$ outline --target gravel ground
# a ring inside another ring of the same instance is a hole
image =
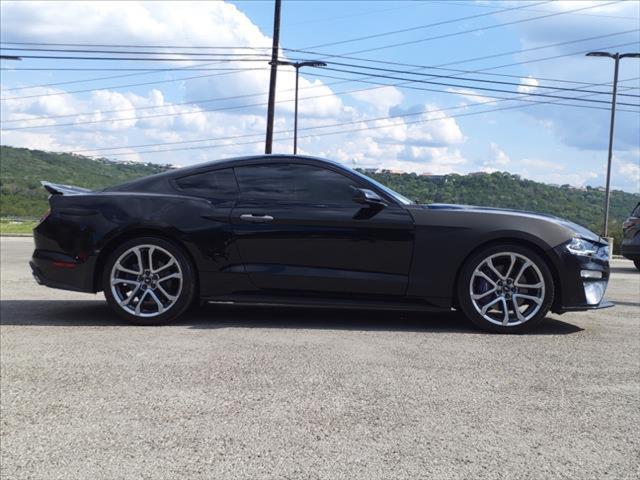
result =
[[[206,307],[190,314],[178,324],[161,328],[127,326],[112,316],[101,297],[53,290],[35,285],[26,263],[31,251],[31,239],[1,238],[1,475],[3,479],[226,479],[300,478],[347,479],[637,479],[640,469],[640,278],[629,261],[615,260],[607,297],[617,302],[615,309],[551,316],[532,335],[508,336],[479,333],[455,313],[431,315],[390,313]]]

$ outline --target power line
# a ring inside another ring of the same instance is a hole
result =
[[[456,84],[441,82],[437,82],[426,80],[419,80],[409,79],[402,77],[379,74],[366,74],[371,77],[392,79],[393,80],[408,80],[412,82],[438,85],[461,88],[473,88],[476,90],[495,92],[522,94],[522,93],[509,90],[491,88]],[[572,97],[560,96],[541,93],[526,93],[530,95],[542,97],[555,98],[567,100],[572,100]],[[363,72],[351,70],[337,69],[329,67],[323,67],[323,70],[337,71],[337,72],[357,74],[362,74]],[[610,104],[610,101],[605,100],[585,99],[585,101],[596,103]],[[639,106],[635,104],[623,103],[622,102],[618,105],[633,106]],[[601,94],[605,92],[595,92]]]
[[[67,95],[77,93],[82,93],[110,89],[127,88],[127,87],[147,85],[163,83],[168,83],[202,78],[206,78],[229,75],[242,72],[251,71],[266,70],[266,68],[239,68],[233,69],[224,73],[204,75],[200,75],[175,79],[171,79],[155,81],[104,87],[99,88],[70,91],[60,92],[56,92],[44,94],[2,98],[3,101],[33,98],[60,95]]]
[[[475,28],[457,32],[452,32],[425,38],[385,45],[381,46],[349,52],[345,55],[349,55],[362,53],[409,45],[440,39],[471,33],[499,28],[512,25],[563,15],[574,12],[582,11],[616,3],[620,3],[621,0],[617,0],[611,2],[579,8],[580,9],[569,10],[533,17],[492,25]]]
[[[528,100],[525,98],[536,95],[533,93],[528,93],[510,92],[518,94],[514,97],[499,97],[494,95],[477,93],[472,90],[442,90],[431,88],[415,86],[409,84],[414,83],[410,81],[392,84],[378,82],[371,80],[362,79],[357,82],[362,83],[384,86],[391,86],[420,91],[425,91],[450,94],[470,97],[491,98],[503,100],[520,101],[545,104],[550,102],[535,100]],[[590,105],[584,105],[561,103],[553,102],[554,105],[603,110],[609,111],[610,107],[605,107]],[[600,94],[592,94],[588,95],[575,97],[566,97],[567,100],[580,100],[584,97],[592,97]],[[317,74],[320,78],[339,79],[345,78],[329,75]],[[619,109],[616,111],[623,112],[639,113],[639,110],[625,109]],[[633,87],[624,87],[623,90],[628,90]],[[633,105],[639,108],[640,105]],[[581,91],[580,89],[575,91]]]
[[[219,49],[223,50],[228,49],[240,49],[263,50],[270,50],[271,46],[260,47],[252,46],[196,46],[190,45],[186,46],[174,45],[149,45],[117,44],[98,44],[76,43],[60,43],[38,42],[18,42],[2,41],[1,44],[14,45],[52,46],[63,47],[87,47],[110,48],[162,48],[183,49],[187,48],[200,49]]]
[[[468,7],[481,8],[487,8],[496,10],[500,7],[495,7],[475,2],[458,2],[451,0],[430,0],[430,3],[452,5]],[[574,12],[575,15],[587,16],[596,17],[618,19],[628,20],[633,21],[637,21],[636,19],[619,15],[611,15],[591,13],[578,12]],[[550,12],[552,10],[531,8],[527,7],[526,10],[533,12]]]
[[[458,22],[468,20],[489,16],[499,13],[503,13],[511,11],[520,10],[526,8],[526,5],[519,6],[502,9],[496,12],[483,13],[436,22],[417,26],[380,33],[339,41],[325,43],[307,47],[308,49],[319,48],[338,45],[366,40],[415,31]],[[536,3],[533,5],[539,5],[549,3],[551,2],[548,0]]]
[[[462,63],[466,63],[509,55],[561,46],[588,41],[600,39],[632,33],[638,33],[640,29],[634,29],[573,40],[524,49],[514,50],[490,55],[455,61],[436,66],[403,63],[394,61],[389,61],[336,54],[332,55],[325,53],[307,50],[287,49],[283,49],[286,51],[335,58],[399,66],[414,67],[419,70],[426,69],[433,69],[449,71],[460,73],[480,73],[484,75],[519,78],[523,75],[512,75],[496,73],[482,73],[484,70],[465,70],[444,68],[445,65],[452,65]],[[581,82],[573,80],[535,77],[540,80],[566,83],[585,84],[588,82]],[[517,63],[522,65],[522,62]]]
[[[19,90],[40,88],[54,86],[64,85],[69,84],[89,82],[110,79],[144,75],[156,72],[164,71],[168,72],[175,71],[184,71],[192,69],[191,65],[186,67],[181,67],[161,69],[154,69],[150,71],[146,71],[141,73],[133,73],[118,75],[86,79],[66,81],[20,87],[16,87],[1,89],[0,92]],[[212,65],[217,62],[213,62],[207,65]]]
[[[218,57],[249,57],[262,56],[269,57],[265,54],[255,53],[224,53],[208,52],[204,53],[200,52],[162,52],[130,50],[121,51],[115,50],[76,49],[58,49],[36,48],[14,48],[0,47],[0,50],[23,51],[37,51],[48,52],[71,53],[99,53],[112,54],[149,55],[165,55],[170,54],[196,56],[208,56],[212,55]]]
[[[41,59],[66,60],[115,61],[153,61],[176,62],[186,61],[193,62],[207,61],[230,62],[260,62],[265,61],[265,58],[248,58],[228,59],[206,58],[159,58],[137,57],[98,57],[76,56],[70,56],[20,55],[20,58]]]
[[[346,66],[347,67],[386,72],[424,76],[431,78],[457,79],[465,81],[474,82],[493,84],[519,86],[524,85],[520,82],[512,82],[492,80],[464,77],[417,72],[414,72],[403,70],[375,67],[338,62],[331,62],[330,65]],[[545,85],[535,85],[536,88],[549,89],[560,91],[576,91],[576,88],[561,87]],[[607,92],[580,90],[590,93],[608,94],[611,92]],[[636,97],[640,97],[640,95],[632,95],[628,94],[624,96]]]

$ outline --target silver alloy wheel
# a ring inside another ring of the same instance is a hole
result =
[[[183,282],[182,270],[179,263],[173,255],[165,249],[155,245],[146,244],[132,247],[119,256],[113,266],[110,276],[111,291],[114,298],[121,308],[133,315],[141,317],[154,317],[167,311],[176,303],[182,290]]]
[[[469,286],[469,294],[474,307],[484,319],[494,324],[509,327],[523,324],[535,316],[544,303],[546,288],[544,278],[539,268],[532,260],[521,254],[513,252],[501,252],[492,255],[483,260],[476,268],[472,274]]]

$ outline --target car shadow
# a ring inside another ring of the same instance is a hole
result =
[[[627,306],[640,306],[640,302],[622,301],[617,300],[613,300],[613,302],[616,306],[620,305]]]
[[[481,332],[457,311],[435,313],[353,310],[289,308],[206,305],[200,308],[193,308],[184,314],[173,326],[183,326],[196,329],[250,328],[283,329],[315,329],[338,330],[473,333]],[[62,327],[85,326],[118,326],[137,327],[123,321],[102,301],[32,300],[1,300],[0,305],[0,326],[58,326]],[[555,335],[576,333],[582,331],[581,327],[553,318],[548,318],[529,335]]]
[[[628,267],[610,267],[610,272],[613,273],[638,273],[638,269],[634,266],[630,266]]]

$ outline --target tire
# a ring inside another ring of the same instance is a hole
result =
[[[634,260],[634,264],[637,270],[640,271],[640,260]]]
[[[104,294],[109,305],[116,313],[129,322],[140,325],[157,325],[166,324],[176,320],[192,303],[195,296],[195,271],[191,261],[182,249],[172,242],[156,237],[141,237],[127,241],[114,250],[108,258],[104,268],[102,282]]]
[[[529,248],[509,243],[490,246],[474,253],[462,267],[457,287],[457,296],[458,304],[465,316],[482,329],[499,333],[521,333],[531,330],[541,323],[550,309],[554,299],[555,289],[552,274],[547,264],[539,255]]]

